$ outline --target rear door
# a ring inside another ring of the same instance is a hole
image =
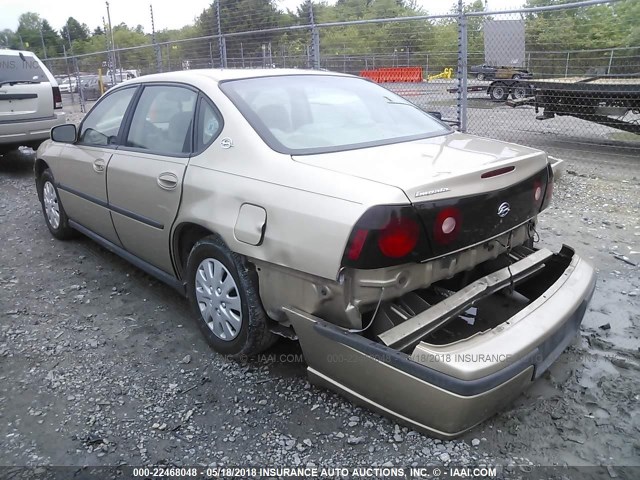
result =
[[[138,88],[133,86],[114,91],[97,104],[88,114],[80,126],[79,139],[75,144],[66,145],[53,168],[53,173],[56,180],[62,203],[68,216],[73,220],[115,244],[120,244],[115,231],[108,208],[106,177],[107,167],[118,144],[121,129],[125,115]]]
[[[37,59],[27,52],[0,53],[0,123],[21,122],[52,117],[54,112],[54,105],[52,85]]]
[[[154,84],[144,87],[131,120],[124,142],[113,155],[107,168],[107,187],[112,218],[119,238],[126,249],[138,257],[166,272],[174,274],[170,253],[170,230],[177,213],[181,199],[183,178],[193,147],[193,127],[198,96],[197,91],[184,85]]]

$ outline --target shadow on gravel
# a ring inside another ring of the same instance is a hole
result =
[[[8,173],[14,175],[22,177],[31,174],[33,170],[33,166],[35,158],[35,152],[29,149],[17,150],[9,152],[4,155],[0,155],[0,174]]]

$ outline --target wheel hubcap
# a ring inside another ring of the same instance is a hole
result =
[[[43,192],[43,196],[44,204],[46,215],[50,225],[53,229],[57,229],[60,224],[60,216],[59,205],[57,195],[54,187],[50,181],[46,181],[44,185]]]
[[[232,340],[238,336],[242,325],[242,308],[240,294],[233,277],[223,264],[214,258],[207,258],[200,263],[196,272],[195,285],[196,300],[203,319],[214,334],[219,338],[226,341]]]

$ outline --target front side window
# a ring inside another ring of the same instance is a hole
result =
[[[191,133],[197,97],[197,93],[190,89],[178,86],[158,85],[145,86],[145,88],[135,109],[125,146],[152,151],[161,154],[184,154],[191,151]]]
[[[451,132],[449,128],[401,97],[375,84],[359,78],[324,75],[291,75],[234,80],[220,83],[220,88],[232,101],[267,144],[276,151],[289,154],[312,154],[396,143],[445,134]]]
[[[79,139],[79,143],[98,146],[107,146],[115,143],[122,124],[122,121],[131,100],[136,91],[136,88],[127,88],[113,92],[107,96],[94,107],[85,118],[82,124]]]

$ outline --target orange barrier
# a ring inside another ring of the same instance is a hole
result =
[[[392,68],[382,68],[371,70],[364,70],[360,72],[360,76],[371,80],[377,83],[386,83],[397,82],[414,83],[423,81],[423,71],[421,67],[396,67]]]

